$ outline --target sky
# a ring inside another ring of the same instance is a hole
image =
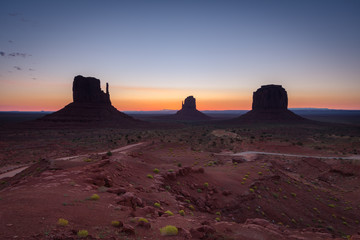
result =
[[[108,81],[112,104],[120,111],[176,109],[181,108],[181,101],[192,94],[197,100],[197,109],[202,110],[242,110],[251,109],[252,93],[263,84],[280,84],[287,90],[290,108],[310,107],[340,109],[360,109],[360,1],[354,0],[291,0],[274,1],[268,0],[217,0],[165,0],[161,1],[139,0],[116,1],[104,0],[0,0],[0,111],[55,111],[72,102],[72,82],[75,75],[91,76],[100,79],[103,90]]]

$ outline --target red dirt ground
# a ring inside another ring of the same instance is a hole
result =
[[[347,161],[339,159],[327,160],[294,157],[254,155],[251,161],[246,161],[240,157],[221,155],[207,149],[216,141],[216,147],[227,144],[226,151],[248,150],[279,152],[319,156],[343,156],[344,148],[359,150],[356,141],[359,136],[333,136],[322,133],[280,138],[274,133],[269,136],[261,130],[235,130],[237,137],[230,139],[224,136],[222,141],[211,134],[212,129],[202,129],[195,132],[191,130],[137,133],[128,138],[122,135],[122,139],[147,139],[144,143],[112,154],[95,154],[94,151],[106,149],[102,143],[92,151],[85,145],[84,150],[75,153],[85,155],[69,160],[56,160],[49,158],[33,163],[30,167],[11,178],[0,179],[0,239],[78,239],[77,232],[84,228],[90,235],[84,239],[331,239],[348,237],[356,240],[360,233],[360,164],[356,161]],[[167,225],[175,225],[178,229],[177,236],[162,236],[159,229]],[[14,149],[9,143],[15,140],[1,138],[3,146]],[[54,149],[56,158],[65,156],[60,147]],[[68,219],[68,226],[62,226],[57,223],[60,218]],[[120,222],[125,226],[115,227],[110,224],[115,220]],[[22,149],[41,141],[36,141],[27,145],[18,141]],[[112,143],[112,150],[126,144]],[[22,154],[18,159],[20,165],[26,162]],[[333,149],[327,147],[331,141],[337,141]],[[100,195],[98,200],[89,199],[94,194]],[[316,144],[322,149],[314,148],[313,141],[320,141]],[[138,218],[145,218],[149,223],[144,223]],[[317,139],[322,134],[324,138],[323,142]],[[166,214],[167,209],[174,215]],[[30,153],[35,149],[28,147]],[[160,173],[153,172],[156,167]],[[184,217],[179,213],[184,210]],[[9,154],[4,150],[3,155]]]

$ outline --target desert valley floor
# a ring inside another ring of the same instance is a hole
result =
[[[347,238],[358,239],[360,228],[360,168],[358,152],[360,148],[360,129],[354,125],[315,124],[263,124],[238,126],[188,125],[172,129],[130,130],[105,128],[101,129],[42,129],[2,128],[1,132],[0,239],[80,239],[79,230],[86,230],[88,234],[85,239],[283,239],[318,239]],[[176,226],[178,232],[174,237],[171,229],[159,230],[168,225]],[[280,153],[272,156],[266,153]]]

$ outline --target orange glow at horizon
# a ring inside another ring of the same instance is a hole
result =
[[[157,111],[166,109],[177,110],[181,109],[181,102],[188,96],[192,95],[196,98],[197,110],[250,110],[252,102],[252,92],[245,89],[192,89],[160,88],[140,87],[118,86],[111,86],[110,91],[110,96],[113,106],[122,111]],[[39,89],[37,88],[32,89],[31,84],[26,83],[27,88],[19,88],[9,81],[6,85],[7,91],[2,91],[0,95],[0,111],[57,111],[72,102],[72,98],[71,89],[68,84],[51,84],[41,83],[43,87]],[[338,93],[328,93],[294,91],[289,93],[289,108],[324,108],[337,109],[360,110],[360,99],[359,95]]]

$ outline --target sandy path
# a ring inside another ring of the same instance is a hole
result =
[[[253,156],[258,154],[263,155],[284,156],[289,157],[308,158],[327,159],[349,160],[360,160],[360,155],[357,155],[345,157],[325,157],[321,156],[301,155],[296,154],[278,153],[266,152],[250,151],[244,151],[246,152],[232,153],[222,153],[217,155],[236,156],[242,156],[246,158],[246,160],[249,156],[253,157]]]
[[[8,177],[12,177],[31,166],[32,165],[27,165],[29,166],[23,166],[19,168],[0,174],[0,179],[6,178]],[[132,144],[119,148],[111,150],[112,153],[119,152],[125,152],[125,151],[142,145],[146,143],[144,142],[139,142],[141,143]],[[53,161],[75,161],[79,158],[87,157],[90,154],[82,154],[84,155],[79,155],[64,157],[63,157],[51,160]],[[94,154],[98,154],[103,155],[101,154],[105,154],[108,152],[101,152],[97,153],[92,153]]]

